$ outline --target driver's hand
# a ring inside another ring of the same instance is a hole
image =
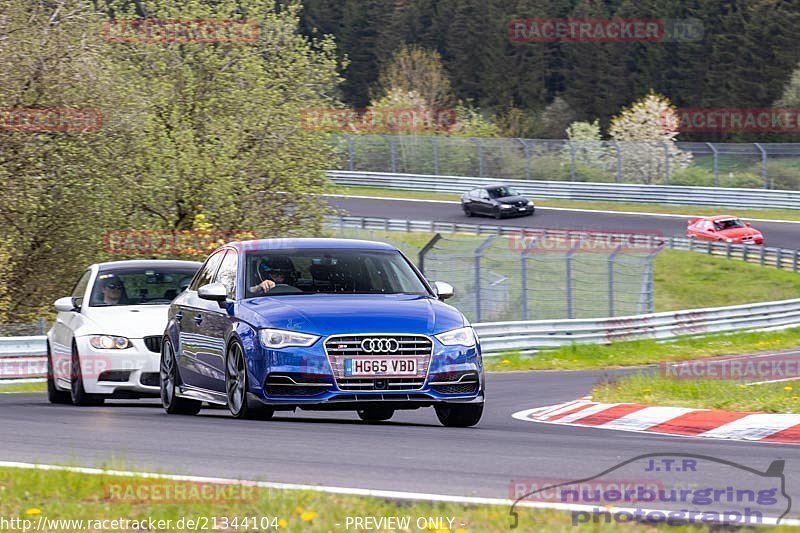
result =
[[[276,286],[276,283],[271,280],[266,280],[253,287],[249,287],[251,292],[260,293],[267,293]]]

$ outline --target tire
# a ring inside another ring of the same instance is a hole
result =
[[[70,391],[63,391],[57,388],[55,384],[54,369],[49,344],[47,350],[47,393],[48,399],[51,404],[71,404],[72,402]]]
[[[436,414],[441,424],[447,427],[470,427],[476,425],[480,420],[482,416],[484,405],[483,403],[477,404],[452,404],[444,403],[435,405]]]
[[[82,371],[80,365],[80,360],[77,349],[77,346],[73,343],[71,360],[70,381],[70,395],[72,404],[76,406],[95,406],[104,404],[104,398],[89,394],[85,390],[82,378]]]
[[[475,215],[474,214],[469,206],[465,205],[462,206],[465,215],[468,217],[472,217]]]
[[[500,209],[501,208],[495,208],[493,212],[493,215],[495,219],[502,219],[502,213]]]
[[[163,407],[167,414],[188,415],[197,415],[202,408],[202,402],[194,400],[178,397],[176,393],[178,382],[178,377],[177,364],[171,343],[166,337],[162,343],[162,348],[160,362],[160,394]]]
[[[396,410],[386,407],[376,406],[378,407],[367,407],[357,411],[358,416],[365,422],[372,423],[386,421],[392,418]]]
[[[226,356],[225,369],[225,384],[227,403],[229,410],[234,417],[239,419],[270,420],[274,414],[274,410],[264,406],[252,404],[248,397],[248,379],[243,346],[237,341],[233,341],[230,345]]]

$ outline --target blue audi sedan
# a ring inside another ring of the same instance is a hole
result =
[[[484,400],[484,374],[479,341],[462,313],[441,301],[453,296],[453,287],[441,282],[429,283],[399,250],[385,243],[338,239],[276,239],[231,243],[211,253],[186,290],[172,302],[162,345],[160,372],[162,405],[169,414],[197,414],[205,403],[227,406],[235,418],[270,419],[276,411],[313,410],[352,410],[365,422],[388,421],[398,409],[433,408],[444,426],[467,427],[477,424],[482,416]]]

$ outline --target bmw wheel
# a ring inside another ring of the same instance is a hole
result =
[[[366,422],[371,423],[390,420],[396,411],[388,407],[378,406],[377,406],[363,408],[356,411],[360,419]]]
[[[440,422],[447,427],[470,427],[475,425],[481,420],[484,404],[452,404],[444,403],[435,405],[435,411]]]
[[[47,348],[47,393],[49,402],[53,404],[70,404],[72,401],[70,392],[61,390],[56,387],[55,382],[54,370],[50,348],[48,343]]]
[[[471,209],[468,205],[463,205],[463,210],[466,216],[468,217],[472,217],[473,215],[473,213]]]
[[[162,405],[168,414],[197,415],[202,407],[202,402],[178,397],[176,393],[178,381],[177,364],[171,343],[166,337],[162,344],[162,349],[160,365],[160,390]]]
[[[499,219],[498,220],[502,218],[502,212],[500,207],[496,207],[493,211],[493,215],[495,219]]]
[[[235,418],[246,419],[257,419],[266,420],[272,418],[274,410],[258,405],[253,405],[248,399],[248,378],[243,347],[237,340],[230,344],[226,361],[226,392],[228,408]]]
[[[86,392],[84,387],[80,362],[80,358],[78,354],[77,346],[73,344],[71,357],[70,386],[70,394],[72,403],[77,406],[91,406],[102,405],[105,400],[101,397],[91,395]]]

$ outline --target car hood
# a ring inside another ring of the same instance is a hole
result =
[[[732,228],[718,232],[727,238],[741,238],[758,235],[760,234],[760,232],[750,227],[746,227],[744,228]]]
[[[528,201],[527,197],[519,196],[509,196],[511,197],[506,197],[495,199],[499,202],[503,204],[507,204],[516,205],[520,204],[527,205]]]
[[[403,333],[434,334],[462,327],[466,322],[462,314],[454,308],[430,297],[414,295],[364,295],[308,294],[277,297],[265,297],[248,300],[242,304],[258,315],[261,320],[257,326],[306,332],[319,335],[370,333]]]
[[[130,338],[142,338],[146,336],[159,336],[163,335],[167,322],[169,305],[137,305],[135,306],[91,307],[84,307],[82,312],[88,320],[79,333],[80,335],[95,334],[102,334],[122,336]]]

